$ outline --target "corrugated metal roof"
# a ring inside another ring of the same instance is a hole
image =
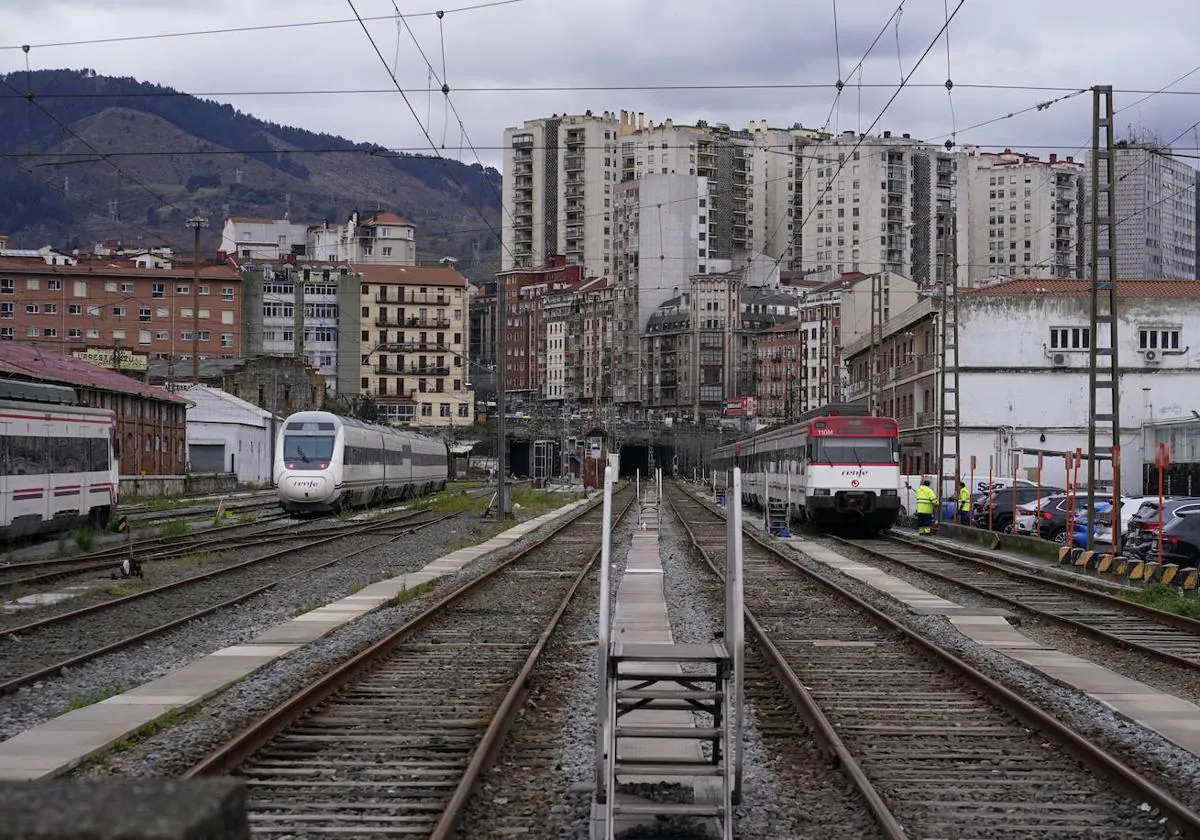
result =
[[[1038,278],[1018,278],[992,285],[960,291],[965,296],[1019,296],[1041,294],[1060,296],[1080,296],[1090,294],[1092,283],[1090,279]],[[1161,280],[1143,279],[1139,280],[1119,280],[1117,286],[1118,297],[1124,298],[1151,297],[1176,298],[1200,298],[1200,281],[1190,280]]]
[[[127,394],[135,394],[146,398],[181,404],[188,402],[160,387],[147,385],[122,374],[73,357],[27,345],[5,341],[0,343],[0,375],[16,377]]]

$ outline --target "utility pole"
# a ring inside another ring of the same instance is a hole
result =
[[[506,448],[506,415],[505,397],[507,321],[505,299],[505,287],[503,279],[498,279],[496,286],[497,301],[496,316],[496,362],[497,438],[497,519],[502,522],[508,512],[505,500]]]
[[[957,482],[961,477],[961,448],[959,381],[959,346],[956,249],[956,230],[954,217],[950,216],[944,231],[943,270],[941,286],[940,337],[941,365],[939,403],[939,450],[937,466],[937,497],[940,505],[943,495],[943,484],[949,462],[952,466],[954,483],[951,496],[957,491]]]
[[[1092,272],[1089,355],[1088,481],[1087,548],[1094,547],[1095,506],[1098,466],[1097,439],[1104,425],[1110,424],[1113,513],[1112,550],[1114,555],[1120,552],[1119,503],[1121,490],[1120,469],[1120,376],[1118,352],[1118,332],[1116,234],[1116,172],[1113,119],[1113,87],[1093,86],[1093,129],[1091,163],[1091,225],[1090,260]],[[1107,336],[1102,335],[1102,326],[1107,326]]]
[[[186,225],[194,230],[193,277],[193,332],[192,369],[193,385],[198,385],[200,381],[199,336],[199,271],[200,249],[200,229],[208,227],[208,220],[204,217],[196,216],[188,219]]]

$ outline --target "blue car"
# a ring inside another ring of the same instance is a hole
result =
[[[1111,544],[1112,540],[1111,525],[1104,521],[1104,517],[1112,511],[1112,504],[1107,502],[1097,502],[1095,506],[1097,520],[1094,524],[1094,545]],[[1087,548],[1087,507],[1076,511],[1072,543],[1076,547]]]

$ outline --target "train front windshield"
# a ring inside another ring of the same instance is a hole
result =
[[[283,443],[283,459],[288,469],[297,470],[311,469],[315,470],[327,468],[332,457],[335,440],[334,436],[285,435]]]
[[[891,465],[899,463],[899,454],[898,439],[891,437],[826,437],[813,440],[814,452],[810,460],[815,465]]]

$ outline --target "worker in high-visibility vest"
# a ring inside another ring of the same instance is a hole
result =
[[[970,493],[965,482],[960,480],[959,484],[958,501],[958,513],[959,523],[964,526],[970,526],[971,499]]]
[[[934,509],[937,503],[936,494],[932,489],[928,478],[923,478],[920,486],[916,492],[916,513],[918,525],[918,534],[930,534]]]

